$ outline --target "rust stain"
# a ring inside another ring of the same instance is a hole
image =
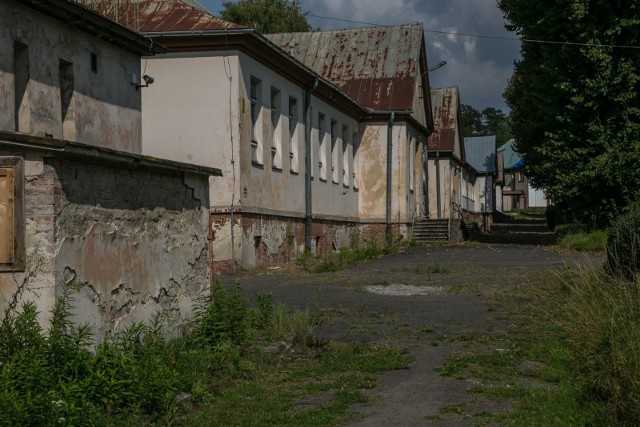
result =
[[[421,24],[412,24],[390,27],[376,27],[353,30],[327,31],[310,33],[274,34],[265,36],[286,52],[303,62],[321,76],[337,86],[362,105],[377,110],[412,110],[415,93],[415,84],[419,71],[419,61],[423,36],[423,29]]]
[[[201,31],[209,30],[242,29],[247,27],[225,21],[212,15],[196,3],[188,0],[121,0],[117,2],[102,0],[72,0],[122,25],[139,32]]]
[[[460,104],[458,89],[454,87],[449,88],[440,88],[431,90],[431,97],[433,109],[434,127],[434,131],[428,140],[428,150],[453,151],[456,143],[456,127],[461,125],[458,121]]]

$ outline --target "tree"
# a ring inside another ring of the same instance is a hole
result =
[[[461,109],[463,136],[467,137],[474,136],[479,136],[483,134],[482,123],[482,114],[472,106],[466,104],[462,104]]]
[[[590,224],[605,226],[622,210],[640,197],[640,101],[637,96],[640,89],[640,49],[602,47],[602,45],[638,46],[640,41],[640,0],[567,0],[560,2],[553,0],[500,0],[499,5],[509,23],[507,29],[514,31],[524,39],[566,42],[561,44],[523,42],[521,51],[522,57],[516,64],[513,76],[504,94],[511,111],[512,128],[530,180],[534,185],[544,187],[551,198],[575,219]]]
[[[509,116],[500,110],[493,107],[487,107],[481,111],[483,122],[483,131],[485,135],[496,135],[496,144],[498,147],[502,145],[512,138],[512,135]]]
[[[223,1],[223,9],[220,16],[225,20],[250,27],[262,34],[289,32],[308,32],[311,28],[306,19],[308,12],[303,12],[298,0],[241,0],[236,3],[229,1]]]
[[[461,109],[463,133],[464,137],[475,136],[479,136],[496,135],[496,147],[500,146],[512,138],[509,119],[509,116],[500,110],[493,107],[487,107],[480,112],[470,105],[462,104]]]

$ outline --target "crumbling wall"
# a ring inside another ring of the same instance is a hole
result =
[[[196,297],[208,287],[208,247],[207,236],[208,178],[187,175],[123,169],[102,165],[88,165],[83,163],[51,159],[46,162],[46,169],[58,178],[59,190],[55,196],[56,284],[73,286],[78,290],[76,296],[76,321],[91,323],[99,336],[136,321],[148,320],[156,311],[167,311],[171,326],[176,326],[192,316],[192,306]]]
[[[25,163],[25,209],[27,260],[27,272],[0,275],[0,288],[4,302],[0,308],[6,309],[16,294],[19,284],[25,284],[16,299],[36,301],[45,321],[56,297],[65,286],[73,287],[73,320],[78,323],[89,323],[98,340],[108,333],[137,321],[146,321],[157,311],[166,311],[173,331],[191,317],[194,299],[209,287],[208,244],[208,177],[160,170],[136,170],[101,164],[93,164],[57,158],[45,158]]]

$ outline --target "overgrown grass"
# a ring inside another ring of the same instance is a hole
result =
[[[400,249],[401,243],[399,240],[396,240],[385,246],[380,245],[375,242],[369,243],[365,245],[356,245],[350,248],[344,248],[337,251],[330,252],[322,256],[316,257],[307,252],[299,256],[296,260],[296,264],[307,272],[321,273],[322,272],[334,272],[342,270],[351,265],[355,265],[367,260],[386,254],[395,253]]]
[[[580,232],[573,234],[567,234],[560,239],[559,246],[564,248],[579,251],[587,251],[591,252],[598,251],[605,251],[606,232],[601,230],[596,230],[589,232]]]
[[[636,425],[640,417],[640,289],[637,276],[632,280],[610,274],[597,265],[582,268],[543,273],[520,286],[494,293],[483,293],[488,303],[497,305],[510,324],[508,332],[479,337],[475,336],[460,337],[464,351],[456,353],[440,370],[443,375],[477,382],[469,391],[507,405],[507,413],[500,414],[508,425]]]
[[[274,305],[269,294],[257,294],[257,307],[249,307],[239,287],[228,290],[216,284],[213,301],[203,297],[197,305],[193,329],[182,337],[166,341],[165,317],[160,313],[148,324],[135,324],[97,344],[93,341],[88,327],[70,324],[71,291],[67,291],[56,303],[48,330],[43,330],[38,323],[35,305],[26,302],[19,313],[9,313],[0,324],[0,425],[169,425],[174,424],[199,425],[327,425],[346,417],[345,412],[352,403],[367,400],[360,390],[373,387],[377,372],[408,366],[410,359],[404,352],[388,347],[335,344],[311,334],[315,319],[306,311],[293,310],[281,305]],[[296,410],[295,401],[318,392],[329,392],[329,398],[304,410]]]

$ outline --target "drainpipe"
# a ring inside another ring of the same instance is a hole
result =
[[[440,219],[442,218],[441,209],[441,200],[440,177],[440,155],[439,151],[436,151],[436,184],[437,192],[436,190],[437,206],[437,218]]]
[[[391,112],[388,124],[387,158],[387,166],[386,171],[387,175],[386,190],[386,233],[387,241],[390,242],[391,236],[391,205],[392,199],[391,195],[392,187],[392,154],[393,126],[395,118],[395,112]]]
[[[312,248],[312,225],[313,221],[312,204],[312,190],[311,173],[312,169],[311,158],[311,152],[312,148],[311,139],[311,129],[312,125],[311,108],[311,93],[318,87],[318,80],[316,77],[311,87],[305,90],[304,101],[304,115],[305,137],[305,252],[311,252]]]

